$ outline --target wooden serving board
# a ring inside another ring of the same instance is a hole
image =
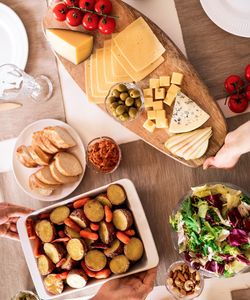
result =
[[[141,16],[145,19],[166,50],[163,55],[165,59],[164,63],[143,80],[137,83],[141,88],[145,88],[149,86],[149,78],[153,77],[157,78],[161,75],[170,75],[174,71],[184,73],[184,79],[182,85],[182,91],[206,111],[210,115],[210,119],[202,127],[212,126],[213,130],[213,135],[210,141],[208,150],[205,156],[199,159],[187,161],[172,155],[169,151],[165,149],[164,144],[169,135],[167,130],[163,129],[156,129],[153,134],[146,131],[142,126],[146,119],[146,110],[136,120],[123,123],[123,125],[135,133],[145,141],[165,154],[186,165],[192,167],[198,167],[202,165],[206,157],[215,155],[223,144],[227,132],[227,128],[225,120],[219,108],[216,103],[210,95],[208,89],[199,77],[197,73],[181,52],[164,32],[150,20],[135,9],[119,0],[113,0],[113,15],[119,15],[116,31],[121,32],[125,27]],[[60,56],[58,57],[72,77],[85,93],[84,64],[75,65]],[[76,27],[71,27],[64,22],[58,22],[53,17],[52,10],[49,9],[43,21],[43,25],[44,29],[49,28],[56,28],[69,29],[86,32],[82,26]],[[111,39],[110,35],[106,36],[94,31],[95,43],[94,49],[101,48],[105,39]],[[171,117],[172,109],[167,110],[168,120]],[[105,111],[105,106],[101,103],[100,107]]]

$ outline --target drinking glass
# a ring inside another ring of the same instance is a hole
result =
[[[22,70],[16,66],[12,64],[5,64],[0,67],[0,100],[13,100],[19,97],[30,97],[33,101],[38,102],[44,102],[48,100],[51,96],[53,91],[53,87],[52,83],[49,78],[44,75],[40,75],[33,77],[26,73]]]

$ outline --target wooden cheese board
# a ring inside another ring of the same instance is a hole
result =
[[[137,83],[141,88],[145,88],[149,86],[149,79],[171,74],[173,72],[179,72],[184,74],[184,79],[181,88],[184,93],[193,100],[204,110],[210,115],[210,118],[202,127],[212,126],[213,131],[213,135],[210,140],[209,147],[205,155],[199,159],[191,160],[187,161],[172,154],[164,147],[164,143],[168,139],[169,135],[168,131],[164,129],[156,129],[154,133],[150,133],[143,128],[143,124],[146,119],[146,110],[136,119],[132,121],[121,123],[126,127],[138,135],[142,139],[160,151],[180,162],[190,167],[198,167],[202,165],[206,157],[212,156],[216,154],[223,144],[227,131],[227,126],[221,111],[214,100],[209,93],[208,89],[202,81],[197,73],[192,66],[177,47],[170,39],[160,28],[134,8],[126,4],[119,0],[113,0],[113,15],[119,16],[117,23],[116,32],[120,32],[139,17],[143,17],[151,28],[166,50],[163,56],[165,60],[161,65],[145,78]],[[72,77],[82,90],[86,92],[84,73],[84,63],[80,63],[79,65],[75,65],[57,54],[59,59]],[[58,22],[53,16],[51,7],[43,19],[43,26],[44,30],[49,28],[72,29],[72,30],[85,32],[82,26],[75,27],[71,27],[64,22]],[[94,50],[104,46],[104,40],[112,38],[110,35],[104,35],[97,32],[93,32],[94,38]],[[168,118],[171,118],[172,110],[167,111]],[[105,111],[105,104],[97,104]]]

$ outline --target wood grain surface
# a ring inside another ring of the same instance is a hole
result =
[[[169,151],[165,149],[164,144],[169,135],[167,130],[162,129],[158,129],[152,134],[146,131],[142,126],[146,119],[146,112],[144,111],[136,120],[124,123],[122,124],[135,133],[148,143],[162,152],[170,156],[184,164],[191,167],[197,167],[201,165],[206,157],[213,155],[219,150],[223,143],[227,130],[224,118],[216,103],[211,96],[207,88],[198,75],[192,66],[186,59],[180,51],[163,31],[151,21],[147,17],[143,16],[167,51],[163,55],[166,61],[147,77],[137,84],[143,88],[148,86],[149,78],[161,75],[166,75],[170,74],[174,71],[180,72],[184,74],[184,79],[181,90],[185,93],[206,111],[211,117],[203,126],[213,126],[213,135],[210,140],[210,144],[206,155],[199,159],[187,161],[172,155]],[[120,17],[117,23],[117,31],[119,32],[141,15],[137,10],[119,0],[113,0],[113,14]],[[60,56],[58,56],[65,67],[82,90],[85,91],[84,68],[83,63],[76,66]],[[66,23],[56,21],[53,17],[51,8],[47,13],[44,19],[44,28],[57,28],[70,29]],[[111,38],[94,32],[95,40],[95,49],[102,47],[104,39]],[[83,27],[71,28],[73,30],[84,31]],[[167,111],[169,119],[172,113],[172,108]],[[104,105],[100,105],[103,110],[105,110]]]
[[[162,285],[165,281],[166,271],[170,264],[178,258],[178,255],[174,249],[171,239],[171,231],[168,221],[169,216],[181,198],[191,187],[202,183],[219,181],[233,183],[249,191],[250,191],[250,184],[249,180],[250,172],[250,154],[244,155],[237,166],[233,169],[229,171],[211,169],[204,171],[200,168],[189,168],[173,160],[142,141],[139,141],[121,145],[122,153],[122,159],[120,167],[113,174],[107,175],[97,174],[88,169],[80,185],[71,196],[79,195],[79,194],[122,178],[129,178],[134,182],[146,214],[158,251],[160,258],[156,285]],[[0,299],[10,299],[19,289],[31,289],[33,286],[19,243],[0,238],[0,245],[1,276],[0,295]],[[19,188],[15,182],[13,174],[11,172],[4,174],[0,174],[0,184],[3,194],[3,201],[10,202],[37,209],[51,204],[35,200],[29,197]],[[232,130],[248,120],[247,114],[238,118],[234,118],[230,119],[229,128]]]
[[[242,289],[244,290],[240,290],[232,291],[232,300],[249,300],[250,298],[250,289]]]

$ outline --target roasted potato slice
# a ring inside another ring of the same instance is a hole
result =
[[[48,274],[44,279],[44,285],[47,291],[52,294],[55,295],[61,294],[64,288],[64,285],[63,280],[57,277],[57,274]]]
[[[113,213],[113,223],[116,228],[121,231],[124,231],[128,229],[132,226],[133,222],[133,218],[132,214],[129,210],[125,209],[116,209]]]
[[[124,255],[119,255],[117,256],[113,257],[109,264],[110,269],[112,273],[117,274],[122,274],[126,272],[129,268],[130,263],[126,256]]]
[[[70,209],[66,206],[62,206],[55,208],[50,214],[50,219],[52,223],[59,225],[63,224],[65,219],[67,219],[70,213]]]
[[[106,205],[110,208],[112,208],[112,204],[108,198],[106,194],[101,194],[95,197],[95,199],[99,201],[104,207]]]
[[[112,258],[123,253],[123,244],[117,239],[112,242],[111,247],[105,250],[104,249],[104,253],[107,257]]]
[[[82,228],[84,228],[88,227],[89,223],[89,221],[87,217],[85,215],[83,211],[84,210],[80,208],[78,209],[74,209],[76,210],[72,211],[69,217]]]
[[[54,226],[50,221],[46,220],[40,220],[42,221],[38,221],[35,226],[35,231],[37,235],[40,239],[43,243],[50,242],[55,238],[55,230]]]
[[[111,184],[107,189],[107,194],[108,198],[113,205],[120,205],[124,203],[126,199],[126,195],[125,191],[122,186],[121,186],[117,184]]]
[[[74,230],[70,227],[66,225],[65,226],[64,232],[68,237],[73,238],[80,238],[80,234]]]
[[[85,259],[85,263],[88,268],[92,271],[99,271],[106,267],[107,259],[106,257],[101,251],[97,250],[91,250],[86,254]]]
[[[71,287],[74,288],[83,288],[87,283],[88,277],[85,272],[81,269],[75,269],[70,271],[66,279],[67,284]]]
[[[114,240],[115,234],[115,229],[112,223],[108,223],[104,221],[101,221],[99,224],[99,236],[101,240],[104,244],[109,244]]]
[[[38,268],[41,275],[47,275],[49,274],[54,270],[55,266],[53,262],[52,262],[50,258],[49,259],[46,255],[42,255],[40,257],[39,255],[37,262],[38,264]]]
[[[137,238],[133,237],[132,237],[127,245],[124,246],[124,253],[129,260],[132,261],[136,261],[140,259],[143,256],[144,250],[143,244],[141,240]]]
[[[104,208],[103,206],[99,201],[95,200],[89,200],[84,206],[84,212],[87,218],[92,222],[99,222],[103,220],[104,216]]]
[[[85,255],[87,251],[87,247],[84,241],[79,239],[73,238],[75,239],[71,239],[67,244],[66,248],[68,253],[71,257],[73,260],[78,261],[82,259]]]
[[[61,244],[57,243],[45,243],[43,247],[45,254],[51,259],[54,264],[56,264],[62,259],[66,252],[64,247]]]
[[[66,270],[71,270],[74,266],[76,263],[77,262],[73,260],[70,256],[71,255],[67,255],[65,262],[61,265],[61,269]]]

